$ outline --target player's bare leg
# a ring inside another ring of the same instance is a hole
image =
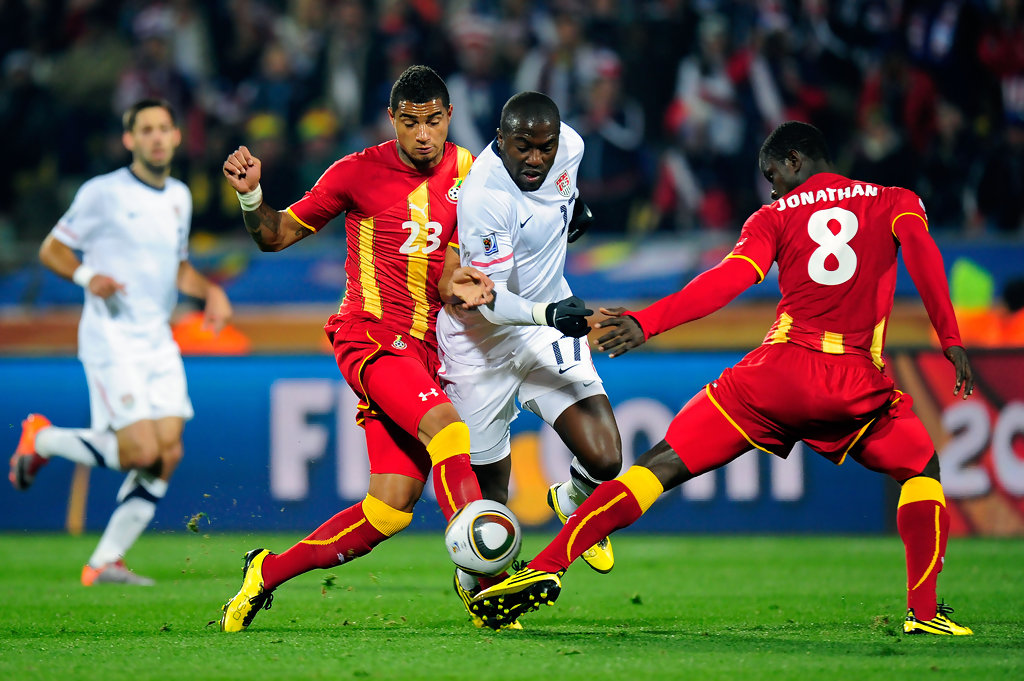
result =
[[[573,454],[569,480],[550,486],[547,495],[547,502],[562,523],[592,494],[599,484],[615,477],[621,469],[621,441],[611,405],[605,394],[589,396],[566,408],[555,421],[554,429]],[[606,573],[614,567],[614,555],[610,539],[604,536],[582,554],[584,561],[597,572]]]

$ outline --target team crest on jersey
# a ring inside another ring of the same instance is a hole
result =
[[[407,344],[403,341],[400,334],[396,334],[396,336],[392,344],[392,347],[398,350],[403,350],[407,348]]]
[[[455,178],[452,187],[448,191],[446,196],[449,201],[453,203],[457,203],[460,193],[462,183],[464,178],[459,177]]]
[[[495,232],[482,236],[483,254],[487,256],[498,254],[498,244]]]
[[[563,197],[569,197],[571,194],[571,182],[567,171],[563,171],[558,177],[555,182],[555,185],[559,192]]]
[[[134,405],[135,400],[133,394],[125,394],[121,396],[121,402],[125,409],[131,409]]]

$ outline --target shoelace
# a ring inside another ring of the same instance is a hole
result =
[[[266,610],[270,610],[273,600],[273,593],[262,593],[249,599],[250,605],[254,606],[255,610],[253,611],[257,611],[261,609]],[[262,597],[266,598],[265,602],[261,604],[257,603]]]
[[[946,616],[950,615],[954,613],[954,608],[944,602],[937,603],[937,613],[941,615]]]

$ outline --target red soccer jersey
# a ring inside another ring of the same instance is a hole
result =
[[[855,181],[833,173],[817,173],[784,197],[758,210],[747,220],[730,258],[741,258],[753,264],[762,279],[774,261],[778,261],[781,299],[777,309],[777,318],[764,343],[791,342],[830,354],[854,353],[869,356],[877,366],[882,367],[882,352],[888,320],[892,310],[897,271],[898,229],[927,230],[927,218],[921,199],[910,190]],[[948,292],[933,291],[916,283],[926,303],[944,298],[948,307]],[[951,334],[957,335],[954,318]]]
[[[441,162],[424,174],[400,161],[396,140],[392,140],[344,157],[328,168],[310,191],[286,210],[301,224],[316,232],[341,212],[346,212],[347,256],[345,265],[347,280],[346,293],[339,309],[340,314],[364,313],[375,317],[394,331],[436,343],[435,326],[437,313],[442,304],[437,289],[448,244],[457,243],[456,208],[459,188],[473,161],[471,152],[447,141]]]

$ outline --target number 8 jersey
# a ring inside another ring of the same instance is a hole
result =
[[[425,173],[406,165],[399,157],[397,142],[392,140],[342,158],[329,167],[304,197],[286,209],[300,224],[316,233],[341,212],[345,212],[347,255],[345,267],[347,286],[338,314],[359,314],[379,319],[388,329],[436,344],[435,325],[441,302],[437,288],[449,243],[457,244],[456,209],[460,187],[473,162],[472,153],[446,141],[441,162]]]
[[[830,354],[857,354],[867,356],[881,369],[886,328],[892,309],[897,271],[897,256],[902,230],[928,230],[927,216],[922,201],[912,191],[851,180],[835,173],[818,173],[785,196],[755,212],[744,224],[740,238],[728,258],[740,258],[752,264],[762,281],[774,261],[778,262],[780,294],[777,317],[764,342],[769,344],[790,342]],[[918,281],[921,296],[929,310],[943,298],[948,299],[948,290],[934,290],[939,284],[923,289]],[[952,329],[937,328],[940,338],[959,336],[951,312]]]

